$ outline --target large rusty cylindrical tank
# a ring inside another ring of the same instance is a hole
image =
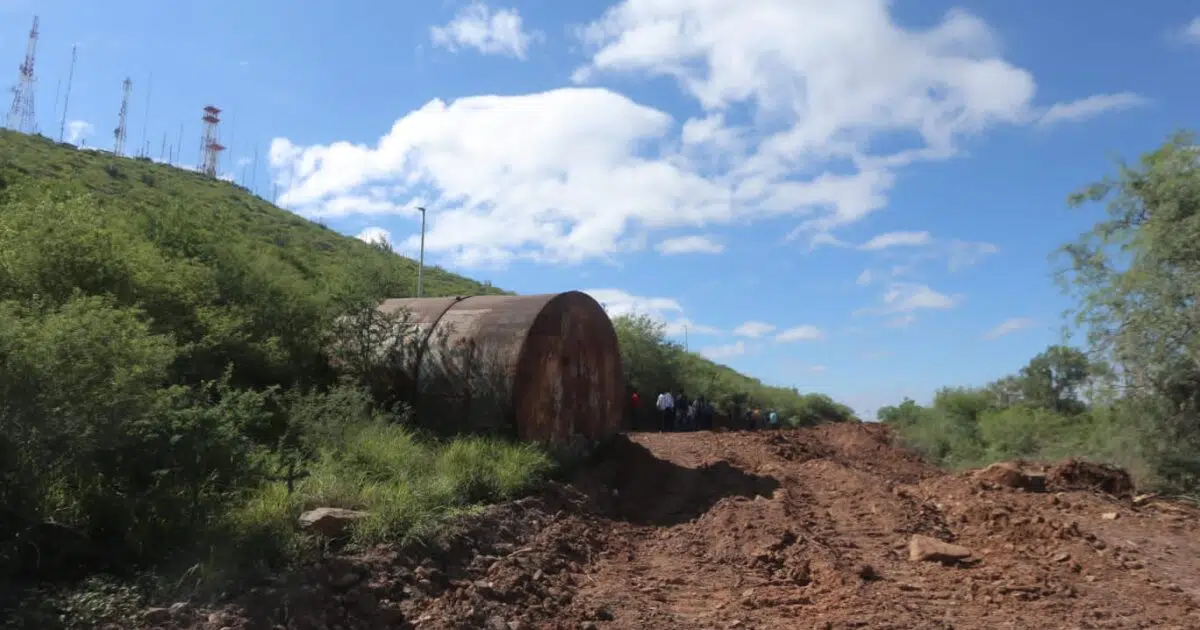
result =
[[[483,296],[387,300],[378,307],[385,313],[405,313],[409,323],[412,349],[405,352],[404,367],[415,413],[420,423],[452,430],[505,433],[521,439],[569,447],[601,439],[620,431],[624,385],[618,341],[611,321],[599,303],[583,292],[521,296]]]

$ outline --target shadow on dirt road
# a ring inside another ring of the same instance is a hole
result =
[[[595,455],[596,463],[583,474],[572,481],[571,485],[589,497],[598,515],[638,525],[671,526],[688,522],[707,512],[722,499],[733,497],[753,498],[757,496],[771,497],[780,484],[772,477],[749,473],[732,465],[727,461],[718,461],[692,468],[657,457],[648,448],[621,434],[602,447]]]

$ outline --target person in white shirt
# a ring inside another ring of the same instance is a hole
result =
[[[661,419],[660,432],[669,430],[671,417],[674,411],[674,398],[670,392],[662,392],[657,399],[656,406],[660,413]]]

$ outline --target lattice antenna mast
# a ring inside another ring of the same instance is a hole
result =
[[[114,129],[114,154],[120,156],[124,155],[125,144],[127,135],[127,120],[129,100],[131,94],[132,82],[130,78],[126,78],[123,84],[123,96],[119,114],[118,126]]]
[[[7,119],[6,127],[25,133],[36,133],[35,94],[36,79],[34,74],[37,42],[39,34],[39,18],[35,15],[29,37],[26,54],[23,62],[19,69],[19,75],[17,84],[13,89],[13,101]]]
[[[153,76],[151,72],[148,80],[147,87],[147,92],[145,110],[143,113],[143,124],[141,142],[139,149],[139,155],[145,157],[149,157],[149,146],[147,138],[152,89],[153,85]]]
[[[202,159],[200,167],[202,173],[210,177],[217,177],[220,155],[226,147],[220,144],[219,140],[218,131],[221,110],[214,106],[205,106],[202,120],[204,124],[204,135],[202,141]]]
[[[59,140],[60,144],[64,140],[68,114],[68,109],[73,80],[73,76],[75,69],[77,58],[77,46],[73,46],[71,62],[65,95],[64,94],[62,117],[60,127],[60,133]]]

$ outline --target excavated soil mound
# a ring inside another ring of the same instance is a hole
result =
[[[1134,488],[1133,480],[1126,471],[1113,466],[1071,459],[1053,467],[1048,471],[1047,478],[1052,487],[1061,490],[1093,490],[1119,497],[1133,496]]]
[[[619,439],[568,485],[551,485],[537,496],[489,510],[463,523],[453,543],[442,549],[376,549],[362,555],[326,559],[289,578],[258,587],[218,610],[193,612],[159,626],[209,630],[253,628],[587,629],[1004,628],[1200,628],[1200,541],[1197,509],[1160,500],[1139,507],[1119,498],[1121,486],[1069,471],[1093,470],[1073,461],[1050,471],[1051,492],[1034,492],[940,472],[894,446],[885,426],[830,425],[807,430],[636,435]],[[970,555],[950,563],[912,560],[909,547],[916,535],[925,549],[942,542],[964,547]]]

